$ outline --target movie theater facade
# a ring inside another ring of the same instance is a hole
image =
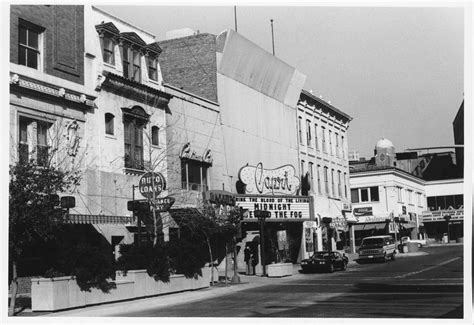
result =
[[[265,248],[267,263],[286,261],[296,262],[311,255],[315,248],[315,233],[318,223],[315,219],[313,201],[313,197],[297,195],[301,184],[300,180],[293,165],[286,165],[271,169],[265,169],[261,162],[254,166],[246,165],[239,170],[239,192],[246,192],[236,196],[236,205],[245,210],[244,219],[242,223],[242,232],[246,234],[245,241],[252,241],[263,230],[265,241]],[[259,218],[258,211],[268,211],[268,216],[263,223]]]

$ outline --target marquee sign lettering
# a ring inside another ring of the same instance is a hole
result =
[[[262,163],[258,163],[257,166],[244,166],[239,171],[239,178],[246,186],[246,194],[265,194],[292,195],[296,193],[300,186],[300,179],[296,175],[295,168],[291,165],[285,165],[275,169],[264,169]]]
[[[280,221],[285,219],[302,220],[310,220],[310,198],[306,197],[265,197],[243,196],[236,196],[236,206],[241,207],[244,209],[248,210],[248,215],[246,219],[256,219],[255,214],[255,210],[262,210],[269,211],[271,215],[267,221]]]

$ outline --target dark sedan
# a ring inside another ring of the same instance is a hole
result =
[[[309,272],[320,271],[324,271],[332,273],[335,269],[346,270],[349,260],[345,255],[335,251],[333,252],[323,251],[315,252],[311,258],[302,260],[301,262],[302,272],[304,273]]]

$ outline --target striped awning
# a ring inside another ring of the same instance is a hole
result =
[[[354,231],[368,230],[377,229],[383,229],[386,227],[386,223],[385,222],[383,223],[369,223],[357,224],[352,227],[354,227]]]
[[[123,216],[101,215],[91,215],[73,214],[65,216],[66,222],[74,224],[113,224],[132,225],[136,224],[136,218],[129,216]]]

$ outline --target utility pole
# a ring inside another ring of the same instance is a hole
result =
[[[272,40],[272,47],[273,55],[275,56],[274,38],[273,23],[273,19],[270,19],[271,24]]]
[[[234,6],[234,14],[235,28],[236,33],[237,31],[237,17],[236,10],[236,6]]]

